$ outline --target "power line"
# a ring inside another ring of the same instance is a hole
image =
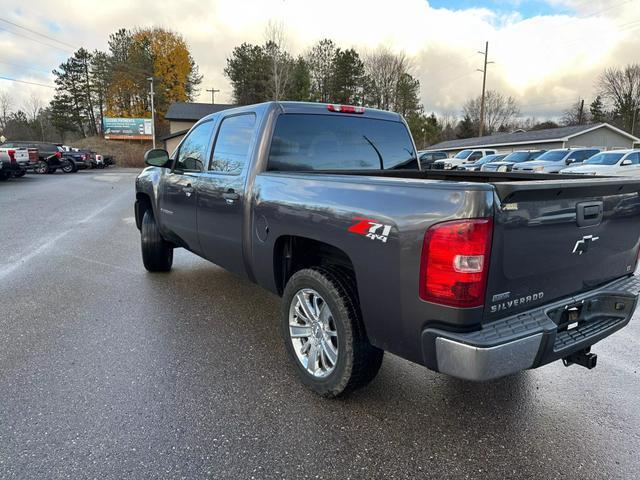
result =
[[[8,20],[0,17],[0,21],[11,25],[29,32],[40,36],[69,47],[75,50],[76,48],[75,46],[63,41],[57,39],[53,37],[49,36],[37,31]]]
[[[11,34],[36,42],[67,53],[74,53],[74,52],[58,46],[40,40],[11,30],[8,30],[4,28],[0,28],[0,30],[4,31]]]
[[[0,75],[0,80],[4,80],[21,83],[26,84],[34,85],[48,88],[52,89],[56,88],[53,86],[35,82],[28,81],[1,76]]]
[[[17,67],[26,70],[34,71],[38,72],[47,73],[47,74],[52,73],[48,70],[31,67],[23,64],[18,64],[0,60],[0,64],[8,65],[13,67]]]

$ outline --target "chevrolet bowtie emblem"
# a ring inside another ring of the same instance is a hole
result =
[[[591,244],[599,239],[599,237],[591,235],[587,235],[581,239],[576,242],[572,253],[576,254],[581,255],[589,250]]]

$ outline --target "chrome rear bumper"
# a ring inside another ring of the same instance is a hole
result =
[[[438,371],[466,380],[483,381],[506,376],[526,369],[535,368],[562,358],[592,345],[627,325],[635,310],[640,289],[640,280],[631,275],[584,294],[554,302],[539,308],[485,324],[479,330],[467,333],[451,332],[437,328],[427,328],[422,333],[424,364]],[[575,327],[570,329],[555,322],[568,307],[579,305],[583,312]]]

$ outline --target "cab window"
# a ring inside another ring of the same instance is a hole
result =
[[[180,171],[194,171],[198,172],[202,171],[205,163],[208,149],[213,131],[213,121],[208,121],[198,125],[192,130],[188,134],[179,147],[174,169]]]
[[[226,118],[222,122],[217,137],[209,170],[215,172],[236,175],[240,174],[248,160],[250,146],[254,135],[255,129],[256,117],[254,113],[231,116]]]

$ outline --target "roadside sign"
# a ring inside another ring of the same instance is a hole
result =
[[[129,140],[133,139],[140,140],[152,140],[152,120],[145,118],[133,118],[103,117],[103,125],[105,134],[104,138],[111,140]]]

